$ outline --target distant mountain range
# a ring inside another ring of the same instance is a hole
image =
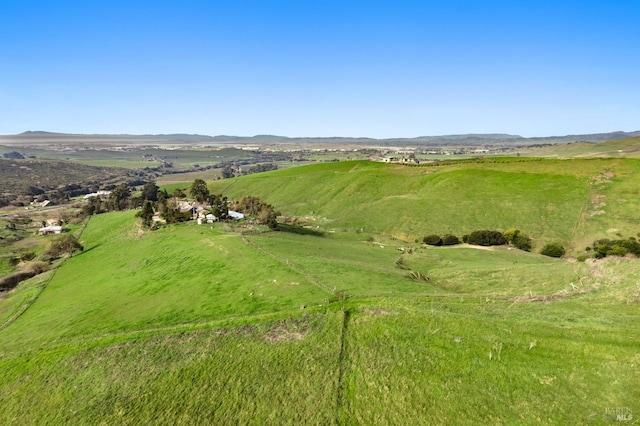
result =
[[[619,131],[606,133],[526,138],[518,135],[504,134],[462,134],[456,135],[422,136],[414,138],[390,138],[380,139],[364,137],[360,138],[348,137],[289,137],[273,135],[258,135],[249,137],[222,135],[214,136],[191,134],[130,135],[126,134],[70,134],[41,131],[28,131],[20,134],[0,136],[0,144],[11,145],[87,144],[105,144],[194,145],[236,144],[259,145],[353,145],[376,146],[505,146],[568,143],[579,141],[586,142],[596,142],[640,136],[640,131],[627,132]]]

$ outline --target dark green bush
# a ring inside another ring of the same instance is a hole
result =
[[[433,234],[429,235],[428,235],[423,238],[423,243],[428,244],[426,245],[440,246],[444,243],[443,242],[440,236]]]
[[[502,233],[498,231],[486,230],[478,230],[473,232],[467,236],[467,243],[475,245],[487,246],[502,245],[507,244],[507,240]],[[463,239],[464,242],[464,236]]]
[[[454,235],[450,234],[445,234],[441,239],[443,245],[447,246],[460,244],[460,241],[458,237]]]
[[[562,244],[555,242],[548,243],[541,249],[541,254],[546,256],[558,258],[563,257],[566,252]]]

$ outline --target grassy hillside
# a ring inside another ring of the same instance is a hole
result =
[[[615,139],[597,143],[577,142],[567,144],[555,145],[549,147],[535,148],[524,148],[520,151],[526,155],[534,155],[542,157],[577,158],[607,157],[608,158],[636,158],[640,157],[640,137],[632,137],[630,138]]]
[[[630,160],[532,161],[501,161],[412,168],[362,162],[315,165],[216,182],[211,188],[233,196],[260,195],[288,215],[299,215],[325,230],[324,236],[249,230],[237,225],[187,223],[142,233],[131,211],[93,216],[80,238],[86,251],[67,260],[57,271],[25,282],[0,302],[0,424],[428,424],[611,424],[618,408],[640,413],[639,327],[640,261],[626,257],[576,263],[502,247],[485,249],[469,246],[423,247],[410,237],[430,232],[463,232],[482,227],[520,227],[540,241],[559,238],[574,244],[581,238],[635,229],[637,163]]]
[[[364,162],[351,162],[306,166],[210,183],[212,191],[239,198],[248,193],[262,197],[286,214],[305,217],[319,225],[337,230],[362,230],[366,232],[381,232],[408,241],[433,233],[442,234],[449,232],[460,236],[471,231],[484,228],[504,230],[517,227],[532,236],[537,248],[549,241],[561,241],[569,247],[588,243],[590,238],[606,236],[608,230],[635,235],[638,222],[636,213],[640,207],[640,198],[633,196],[640,170],[638,160],[623,159],[565,160],[495,159],[413,167]]]

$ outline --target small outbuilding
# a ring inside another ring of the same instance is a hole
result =
[[[39,229],[39,234],[42,235],[60,234],[62,231],[62,227],[60,226],[47,226]]]

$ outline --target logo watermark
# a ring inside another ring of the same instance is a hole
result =
[[[608,408],[605,408],[604,419],[616,421],[621,422],[629,422],[633,420],[633,414],[631,409],[627,407],[612,407]]]

